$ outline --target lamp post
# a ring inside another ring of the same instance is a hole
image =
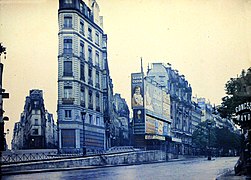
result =
[[[86,147],[85,140],[86,142],[85,137],[85,120],[86,110],[85,110],[81,112],[81,115],[83,123],[83,156],[87,155],[86,154]]]
[[[209,133],[208,134],[208,160],[211,160],[211,150],[210,146],[211,142],[211,127],[212,123],[209,119],[207,123]]]

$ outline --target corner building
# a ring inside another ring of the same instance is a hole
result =
[[[59,0],[58,20],[59,26],[59,31],[58,36],[59,40],[58,59],[58,112],[59,144],[59,148],[62,153],[78,153],[99,152],[106,148],[104,113],[103,107],[106,106],[103,100],[107,95],[109,75],[107,60],[107,36],[103,31],[103,18],[99,14],[99,7],[95,0],[91,0],[86,3],[81,0]]]

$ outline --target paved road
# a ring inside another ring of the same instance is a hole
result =
[[[51,179],[55,180],[60,179],[66,180],[85,179],[91,180],[95,179],[102,180],[160,180],[164,179],[173,180],[212,180],[216,178],[220,174],[227,170],[228,168],[233,169],[234,165],[237,161],[238,157],[231,157],[229,158],[217,158],[211,161],[207,161],[206,158],[195,159],[187,161],[180,161],[160,163],[139,165],[103,168],[84,170],[76,170],[56,172],[50,172],[30,174],[3,176],[3,180],[32,180],[30,179],[43,180]]]

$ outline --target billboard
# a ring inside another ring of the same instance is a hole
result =
[[[145,124],[145,133],[147,134],[151,134],[163,136],[166,136],[170,134],[169,132],[170,127],[168,123],[163,121],[161,121],[153,117],[146,115]]]
[[[145,109],[149,110],[150,111],[154,112],[158,114],[162,114],[162,90],[158,87],[157,87],[151,83],[147,81],[144,82],[145,90],[145,95],[144,93],[145,99]]]
[[[170,95],[168,94],[163,90],[150,82],[145,80],[144,83],[144,90],[145,94],[144,95],[145,105],[145,109],[165,118],[166,119],[170,120],[171,119],[170,112],[170,104],[171,106],[170,99]]]
[[[144,104],[144,100],[143,96],[144,92],[143,85],[143,77],[142,73],[132,73],[131,76],[131,87],[132,97],[131,102],[132,108],[143,108]]]

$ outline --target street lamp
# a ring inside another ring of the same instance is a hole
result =
[[[86,150],[85,137],[85,120],[86,110],[83,110],[81,113],[81,115],[83,123],[83,156],[87,155],[86,154]]]
[[[208,119],[207,125],[209,133],[208,134],[208,160],[211,160],[211,150],[210,146],[211,142],[211,130],[212,122],[209,120]]]

